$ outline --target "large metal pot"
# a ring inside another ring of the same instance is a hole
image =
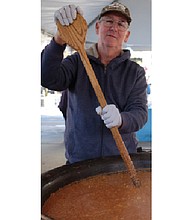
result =
[[[99,158],[76,163],[71,165],[64,165],[60,167],[54,169],[42,174],[41,179],[41,205],[43,206],[45,202],[53,192],[56,192],[60,188],[64,187],[64,186],[76,181],[84,179],[88,177],[95,176],[99,174],[105,174],[110,173],[127,170],[127,169],[121,157],[119,156],[113,156],[111,157]],[[143,152],[139,153],[130,155],[136,169],[139,170],[147,170],[151,172],[151,153],[147,152]]]

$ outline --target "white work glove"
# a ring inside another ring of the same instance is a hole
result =
[[[56,11],[55,11],[54,15],[54,19],[56,23],[58,19],[59,21],[63,26],[65,25],[67,26],[72,23],[75,18],[76,20],[77,13],[80,13],[83,17],[83,12],[81,8],[78,5],[77,7],[74,5],[67,5],[69,6],[65,6]]]
[[[122,123],[122,120],[121,115],[118,109],[114,104],[109,104],[111,105],[107,105],[102,109],[100,106],[96,108],[96,111],[98,115],[100,115],[103,121],[107,128],[109,128],[109,129],[116,126],[116,127],[120,127]]]

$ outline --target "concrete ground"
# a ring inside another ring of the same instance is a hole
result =
[[[43,107],[41,107],[41,171],[42,173],[64,164],[65,164],[65,149],[63,140],[63,136],[65,128],[65,123],[62,114],[57,107],[51,108],[51,109]]]
[[[65,128],[65,122],[61,112],[60,113],[59,109],[55,106],[50,108],[42,107],[41,108],[41,172],[43,173],[47,171],[57,167],[65,164],[66,161],[65,156],[65,149],[63,136]],[[150,150],[151,146],[151,142],[140,142],[138,147],[142,147],[143,150]]]

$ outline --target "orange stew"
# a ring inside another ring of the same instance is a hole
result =
[[[42,213],[56,220],[62,220],[60,219],[69,220],[113,220],[151,220],[151,172],[147,171],[137,171],[137,174],[141,182],[141,186],[138,189],[134,186],[130,178],[129,173],[125,172],[121,172],[108,174],[105,174],[87,178],[77,182],[72,183],[60,189],[54,193],[52,193],[45,203],[42,209]]]

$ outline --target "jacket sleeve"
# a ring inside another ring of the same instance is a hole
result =
[[[71,84],[75,77],[76,71],[76,63],[75,65],[73,64],[74,60],[72,59],[68,59],[63,65],[63,53],[66,47],[66,45],[62,46],[58,44],[52,39],[49,45],[47,45],[44,49],[41,54],[41,84],[42,86],[51,90],[58,91],[62,91],[69,87],[70,83]]]
[[[127,104],[124,111],[122,112],[121,113],[122,121],[122,125],[119,129],[121,133],[126,133],[135,132],[142,128],[144,126],[148,119],[147,95],[147,85],[145,76],[145,72],[143,68],[139,66],[137,69],[136,78],[136,80],[129,96],[127,102]]]

